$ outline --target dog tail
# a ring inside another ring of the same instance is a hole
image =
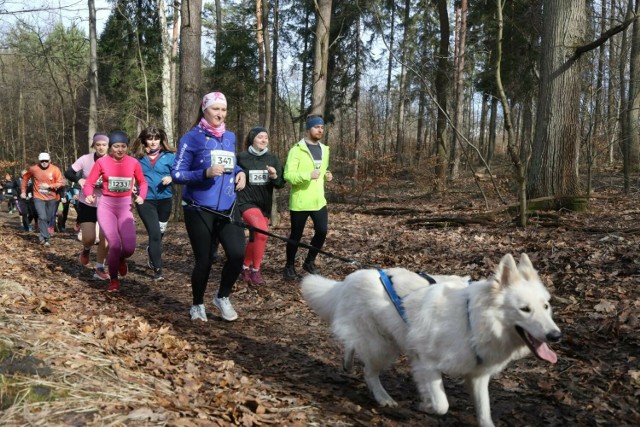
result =
[[[301,290],[304,298],[313,310],[324,320],[329,322],[333,319],[336,307],[341,294],[335,291],[335,287],[339,282],[317,275],[308,275],[301,281]]]

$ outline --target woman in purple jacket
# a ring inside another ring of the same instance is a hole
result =
[[[230,220],[240,221],[239,210],[235,207],[236,193],[245,187],[246,179],[245,173],[236,163],[235,148],[236,138],[234,132],[226,131],[224,121],[227,114],[227,104],[225,96],[219,92],[213,92],[204,96],[201,106],[202,117],[198,123],[180,139],[172,173],[173,182],[184,185],[182,197],[185,223],[195,259],[195,263],[191,278],[193,302],[190,312],[192,320],[207,321],[204,303],[204,297],[210,272],[217,251],[217,240],[221,243],[226,255],[226,260],[222,270],[220,284],[217,294],[213,299],[213,303],[219,310],[223,319],[230,321],[236,320],[238,316],[229,299],[232,288],[241,273],[245,249],[244,229],[230,223]]]

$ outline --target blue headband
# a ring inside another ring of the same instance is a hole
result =
[[[315,126],[320,125],[324,125],[324,121],[322,117],[316,116],[317,117],[312,117],[306,120],[306,129],[308,130]]]

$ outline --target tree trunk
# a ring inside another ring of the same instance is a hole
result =
[[[181,7],[180,57],[180,78],[178,126],[178,134],[183,136],[195,123],[199,114],[201,97],[205,94],[200,94],[201,76],[201,0],[183,0]]]
[[[140,69],[143,80],[145,107],[144,115],[145,119],[144,127],[149,125],[150,117],[149,107],[150,105],[148,79],[146,69],[146,64],[144,56],[142,54],[142,35],[140,31],[142,27],[142,20],[143,20],[140,2],[138,2],[138,6],[136,9],[136,23],[134,27],[136,46],[138,57],[138,65]],[[142,127],[139,119],[140,114],[137,121],[138,127],[137,131],[140,132]]]
[[[89,38],[90,44],[89,67],[89,109],[88,132],[88,149],[90,150],[92,143],[93,136],[97,131],[98,114],[97,110],[98,94],[98,81],[97,77],[98,73],[97,52],[97,42],[96,21],[95,0],[88,0],[89,16]]]
[[[575,47],[584,45],[585,28],[587,29],[585,0],[576,0],[569,2],[565,0],[545,0],[542,42],[541,79],[537,105],[537,112],[532,161],[529,171],[528,188],[529,197],[557,196],[570,197],[579,195],[580,189],[578,177],[578,171],[580,124],[579,115],[581,83],[581,56],[574,60]]]
[[[446,185],[447,161],[448,157],[447,144],[447,100],[449,88],[449,84],[450,66],[448,61],[449,53],[449,40],[450,34],[447,5],[447,0],[434,0],[438,8],[440,27],[440,35],[437,67],[436,74],[436,98],[438,105],[438,112],[436,130],[436,139],[438,156],[436,170],[436,190],[443,191]]]
[[[530,95],[526,95],[522,102],[522,121],[520,154],[520,158],[525,167],[527,167],[529,163],[531,155],[531,151],[533,135],[533,101]]]
[[[452,133],[452,142],[450,150],[451,154],[451,169],[450,176],[453,181],[458,177],[459,166],[461,154],[459,132],[461,132],[462,118],[464,103],[464,62],[466,33],[467,17],[467,0],[460,1],[459,13],[460,19],[457,34],[456,32],[455,63],[455,93],[456,99],[453,123],[454,130]]]
[[[276,119],[277,115],[277,106],[276,102],[277,96],[272,95],[278,93],[277,79],[278,69],[277,65],[278,57],[279,31],[279,0],[274,0],[273,7],[273,53],[271,57],[270,85],[271,90],[271,94],[269,98],[269,121],[264,124],[267,125],[271,135],[275,136],[275,152],[278,152],[284,142],[279,139],[280,134]],[[274,194],[272,198],[272,205],[270,222],[272,227],[276,227],[280,224],[281,218],[278,208],[279,190],[274,188]]]
[[[500,99],[502,105],[505,125],[505,129],[507,132],[507,142],[508,152],[516,170],[516,175],[518,186],[519,216],[520,226],[526,227],[526,213],[527,209],[525,169],[515,146],[515,139],[511,115],[511,110],[503,86],[501,76],[501,69],[502,49],[503,35],[502,0],[496,0],[497,6],[498,28],[496,54],[496,65],[495,69],[496,81],[496,86]]]
[[[620,106],[619,111],[620,133],[620,142],[623,159],[624,191],[627,195],[630,190],[630,181],[631,167],[630,162],[631,158],[630,153],[630,146],[628,138],[629,132],[628,130],[630,126],[628,122],[629,116],[627,113],[629,107],[628,102],[629,100],[627,92],[627,63],[625,59],[628,51],[628,32],[624,31],[622,36],[618,66],[619,84],[619,99]],[[628,0],[628,5],[625,20],[628,19],[632,10],[632,0]]]
[[[180,55],[180,85],[178,111],[178,134],[183,135],[193,126],[197,119],[203,94],[200,93],[201,77],[201,11],[202,7],[201,0],[183,0],[181,8]],[[182,211],[180,201],[180,192],[178,187],[174,197],[174,217],[182,220]]]
[[[221,53],[221,46],[219,42],[222,38],[222,9],[221,0],[215,0],[215,6],[216,10],[215,12],[216,18],[215,29],[216,37],[216,41],[217,41],[214,54],[215,60],[214,68],[217,74],[223,70],[220,69],[221,65],[220,57]],[[184,18],[184,11],[182,14]],[[200,3],[202,0],[199,0]]]
[[[22,148],[22,164],[27,165],[31,163],[27,157],[26,142],[26,133],[24,100],[24,96],[23,92],[24,84],[20,84],[18,89],[19,93],[18,108],[18,138]],[[18,77],[21,83],[23,83],[21,73]]]
[[[630,171],[632,174],[638,172],[640,165],[640,138],[638,121],[640,117],[640,37],[640,23],[637,19],[633,24],[630,39],[629,84],[627,118],[627,134],[625,138],[629,147],[629,159]],[[640,0],[635,0],[633,15],[638,16]]]
[[[263,16],[262,4],[267,2],[264,0],[256,0],[256,6],[255,10],[256,20],[256,29],[255,34],[258,51],[258,111],[258,123],[266,124],[265,117],[265,81],[266,83],[265,74],[265,52],[263,26]]]
[[[360,95],[361,73],[362,50],[361,41],[361,17],[359,14],[356,20],[356,36],[355,40],[356,44],[355,60],[354,91],[352,99],[354,106],[354,112],[355,116],[353,121],[354,135],[353,148],[354,146],[354,165],[353,176],[357,181],[359,174],[360,146],[361,146],[360,139]]]
[[[405,152],[405,137],[404,130],[405,112],[408,95],[407,94],[407,67],[406,63],[409,56],[409,50],[412,43],[412,29],[410,8],[412,3],[408,0],[405,0],[403,21],[404,23],[404,34],[401,45],[400,73],[399,77],[398,100],[397,104],[398,112],[396,127],[396,161],[398,165],[406,165]]]
[[[265,74],[265,79],[264,83],[265,87],[264,94],[264,118],[261,123],[265,126],[268,126],[271,121],[272,109],[273,86],[272,85],[272,70],[271,51],[269,25],[269,5],[268,1],[264,0],[262,2],[263,30],[264,52]]]
[[[177,95],[177,66],[178,62],[177,58],[178,54],[178,49],[180,37],[180,25],[181,21],[180,16],[180,5],[179,0],[175,0],[173,4],[174,11],[173,30],[172,50],[171,55],[171,88],[172,104],[174,107],[178,104]],[[169,141],[177,147],[177,141],[180,134],[175,132],[176,116],[175,108],[174,109],[172,118],[172,122],[174,131],[174,141]]]
[[[174,145],[173,118],[173,107],[171,85],[171,70],[170,66],[171,60],[171,46],[168,31],[164,0],[159,0],[158,5],[159,21],[161,29],[162,49],[162,77],[161,81],[162,91],[162,101],[163,107],[162,111],[163,123],[163,127],[166,133],[169,144]]]
[[[426,77],[430,72],[427,65],[431,61],[432,51],[428,41],[431,36],[430,32],[425,30],[430,26],[431,15],[426,10],[427,3],[424,3],[417,13],[420,14],[423,27],[424,27],[420,33],[420,38],[419,42],[420,48],[420,59],[421,65],[419,70],[420,76],[419,80],[418,105],[417,137],[415,151],[415,164],[419,165],[423,151],[429,153],[426,149],[429,122],[428,117],[428,82]]]
[[[483,157],[486,158],[487,148],[486,138],[487,118],[488,113],[489,109],[489,96],[486,92],[482,94],[482,99],[480,115],[480,120],[478,140],[478,148]]]
[[[317,0],[316,27],[316,35],[314,55],[313,89],[312,93],[311,114],[324,115],[326,103],[327,70],[329,55],[329,36],[332,4],[332,0]]]
[[[389,56],[387,70],[386,92],[385,99],[385,112],[383,122],[383,138],[382,153],[384,156],[387,152],[387,142],[389,139],[389,130],[392,89],[391,84],[393,72],[393,51],[395,43],[395,11],[396,9],[394,0],[390,4],[391,11],[390,22],[390,31],[388,51]]]
[[[617,133],[616,128],[618,125],[619,110],[620,104],[616,96],[617,90],[616,83],[616,79],[610,77],[607,89],[607,124],[609,139],[609,143],[608,162],[611,164],[614,160],[614,147],[616,146],[615,141],[617,138]],[[609,73],[613,73],[616,68],[616,61],[619,55],[618,54],[617,43],[610,42],[608,52],[608,63]],[[613,19],[616,8],[616,0],[612,0],[612,7],[610,8],[609,17]]]
[[[300,114],[302,115],[301,119],[299,123],[299,130],[301,134],[304,130],[305,123],[304,116],[306,109],[307,88],[308,70],[308,64],[307,55],[305,55],[302,65],[302,76],[300,96]],[[308,8],[305,17],[305,29],[304,48],[303,52],[308,52],[309,48],[309,31],[310,12]]]
[[[278,129],[276,129],[277,123],[276,118],[277,114],[276,110],[277,106],[276,102],[277,96],[272,95],[278,93],[278,87],[277,83],[278,75],[278,58],[279,36],[279,0],[274,0],[273,11],[273,53],[271,57],[271,69],[270,73],[271,85],[270,108],[269,109],[271,113],[269,119],[268,125],[271,133],[279,137]]]
[[[487,145],[486,158],[486,162],[489,166],[492,161],[495,154],[496,143],[497,135],[497,109],[498,101],[496,97],[492,97],[490,107],[489,130],[489,136]]]

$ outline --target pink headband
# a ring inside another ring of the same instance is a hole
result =
[[[220,92],[211,92],[203,97],[202,104],[202,110],[203,112],[209,107],[215,104],[223,104],[226,108],[227,104],[226,97]]]

